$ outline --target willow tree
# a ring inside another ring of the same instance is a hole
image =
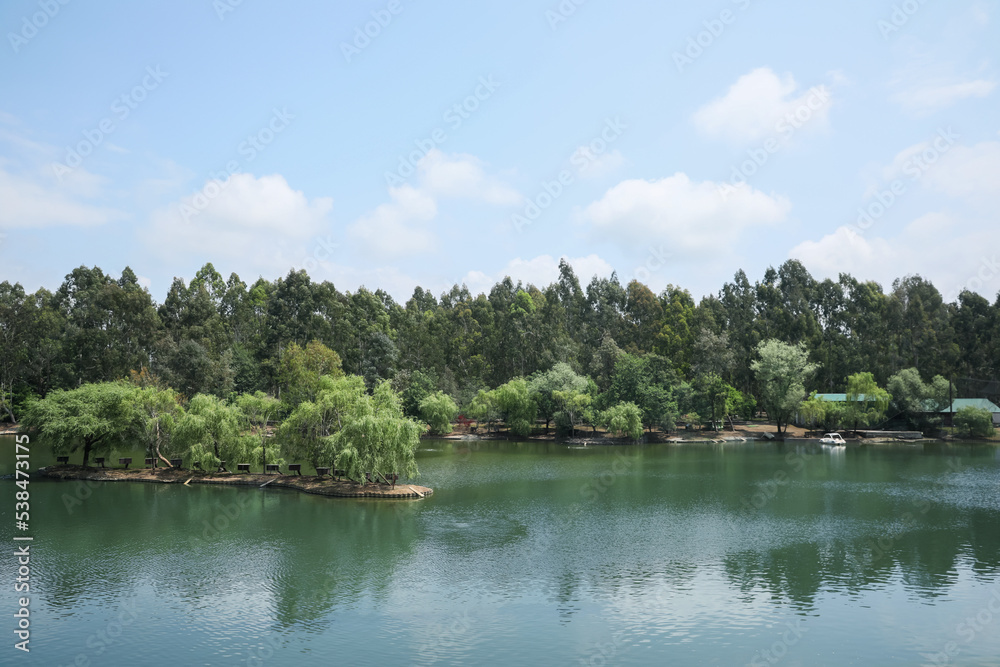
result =
[[[366,396],[365,382],[361,376],[353,375],[335,378],[326,375],[321,379],[320,387],[314,400],[300,403],[282,425],[279,431],[279,436],[285,445],[287,455],[306,459],[315,467],[333,464],[337,454],[334,436],[341,431],[348,422],[361,412]]]
[[[249,457],[252,452],[254,441],[253,436],[247,437],[242,434],[240,414],[237,408],[214,396],[197,394],[189,402],[186,414],[178,421],[175,431],[175,437],[179,446],[187,448],[191,460],[200,462],[203,468],[216,467],[220,461],[241,462]]]
[[[448,434],[452,432],[451,423],[458,413],[458,408],[453,399],[443,392],[438,391],[423,398],[419,406],[420,417],[430,425],[432,433],[439,434]]]
[[[377,384],[372,396],[365,395],[362,401],[357,404],[357,410],[334,437],[333,442],[337,452],[335,463],[349,478],[361,480],[366,472],[386,479],[394,473],[406,478],[415,477],[418,473],[415,454],[424,425],[404,416],[399,396],[392,390],[388,380]]]
[[[281,407],[281,402],[277,399],[258,390],[253,394],[243,394],[236,398],[235,404],[238,409],[243,428],[258,441],[260,446],[253,451],[253,459],[266,469],[267,462],[267,455],[266,446],[269,436],[267,428],[271,418],[275,416]],[[274,455],[272,463],[283,463],[278,457]]]
[[[632,440],[639,440],[643,435],[642,411],[635,403],[627,402],[621,402],[611,407],[602,414],[601,421],[615,437],[626,437]]]
[[[133,401],[142,417],[142,435],[149,456],[158,458],[169,466],[169,461],[165,456],[172,453],[175,446],[173,435],[177,423],[185,412],[178,402],[176,393],[170,389],[153,386],[134,389]]]
[[[134,388],[122,382],[85,384],[76,389],[51,391],[46,398],[29,402],[21,423],[22,430],[34,431],[39,441],[50,445],[56,453],[71,453],[83,448],[82,465],[87,467],[91,453],[104,452],[129,446],[142,432],[142,416],[137,409]]]
[[[494,399],[499,410],[504,416],[504,420],[510,432],[521,437],[528,436],[535,421],[537,407],[529,392],[528,382],[522,378],[517,378],[493,390]]]
[[[877,384],[871,372],[855,373],[848,377],[846,410],[849,420],[853,423],[855,433],[859,426],[869,426],[877,423],[884,419],[892,396]]]

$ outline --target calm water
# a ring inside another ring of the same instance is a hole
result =
[[[437,489],[433,497],[413,502],[334,500],[275,490],[121,484],[31,481],[32,588],[30,656],[12,649],[14,558],[0,559],[0,601],[4,623],[0,664],[47,665],[295,665],[527,664],[532,665],[841,665],[1000,664],[1000,455],[993,447],[929,445],[827,450],[814,446],[754,444],[579,448],[548,444],[427,442],[420,456],[421,482]],[[14,483],[0,482],[0,539],[12,546]],[[12,470],[12,439],[4,438],[1,473]],[[37,451],[33,463],[49,462]]]

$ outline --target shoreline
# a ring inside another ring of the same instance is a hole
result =
[[[421,499],[433,494],[432,488],[408,484],[397,484],[395,490],[386,484],[363,485],[350,481],[333,479],[329,477],[242,473],[212,473],[169,468],[147,469],[86,468],[76,465],[59,465],[41,468],[35,471],[38,475],[61,480],[78,480],[112,482],[131,482],[173,484],[198,484],[232,486],[263,486],[285,488],[309,494],[337,498],[371,498],[397,500]]]

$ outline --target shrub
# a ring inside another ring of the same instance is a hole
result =
[[[957,411],[954,418],[954,424],[964,436],[973,437],[989,437],[994,434],[994,430],[992,413],[985,409],[968,406]]]

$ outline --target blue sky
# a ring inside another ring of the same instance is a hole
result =
[[[997,89],[998,1],[797,3],[724,0],[709,3],[579,0],[308,2],[266,3],[260,0],[178,0],[162,2],[7,0],[0,11],[0,278],[54,290],[73,266],[97,265],[116,276],[128,264],[161,301],[174,275],[188,279],[208,260],[224,275],[273,279],[299,267],[346,290],[381,287],[404,301],[418,284],[439,294],[457,281],[483,291],[505,275],[543,286],[555,278],[559,257],[569,258],[585,284],[593,274],[638,277],[656,290],[676,283],[699,297],[714,293],[742,267],[754,281],[769,267],[797,257],[819,279],[845,272],[889,286],[894,278],[916,273],[932,279],[949,300],[966,287],[992,298],[999,292],[1000,118]]]

